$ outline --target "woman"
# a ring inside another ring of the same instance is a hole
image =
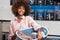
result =
[[[34,30],[38,31],[38,39],[41,40],[42,39],[41,28],[40,30],[40,25],[39,25],[29,16],[28,16],[30,13],[30,7],[26,0],[19,0],[15,2],[12,6],[12,11],[16,18],[12,20],[11,20],[10,24],[10,28],[9,33],[8,40],[15,40],[16,38],[16,33],[15,35],[16,31],[29,28],[29,27],[33,27],[34,29]],[[31,37],[29,37],[28,36],[26,40],[29,40],[27,39]]]

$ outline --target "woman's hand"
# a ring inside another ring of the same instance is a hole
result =
[[[38,39],[41,40],[43,38],[41,33],[38,33]]]
[[[15,40],[16,38],[16,34],[14,34],[11,39],[11,40]]]
[[[43,38],[42,34],[40,29],[38,29],[38,40],[42,40]]]
[[[18,31],[17,29],[14,34],[11,39],[11,40],[15,40],[17,36],[16,33],[16,31]]]

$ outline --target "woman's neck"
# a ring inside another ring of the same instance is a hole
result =
[[[22,19],[22,16],[19,16],[16,18],[21,19]]]
[[[23,19],[22,16],[18,16],[17,19],[17,20],[19,24],[22,19]]]

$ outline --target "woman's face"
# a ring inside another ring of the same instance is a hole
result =
[[[18,9],[18,14],[19,16],[23,16],[24,12],[25,14],[25,10],[24,6],[20,6]]]

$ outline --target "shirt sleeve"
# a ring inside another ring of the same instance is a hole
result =
[[[34,21],[32,17],[29,17],[31,25],[34,29],[35,30],[37,31],[40,27],[41,29],[41,26]]]
[[[9,31],[8,40],[12,40],[11,39],[14,34],[13,29],[13,25],[11,20],[10,25]]]

